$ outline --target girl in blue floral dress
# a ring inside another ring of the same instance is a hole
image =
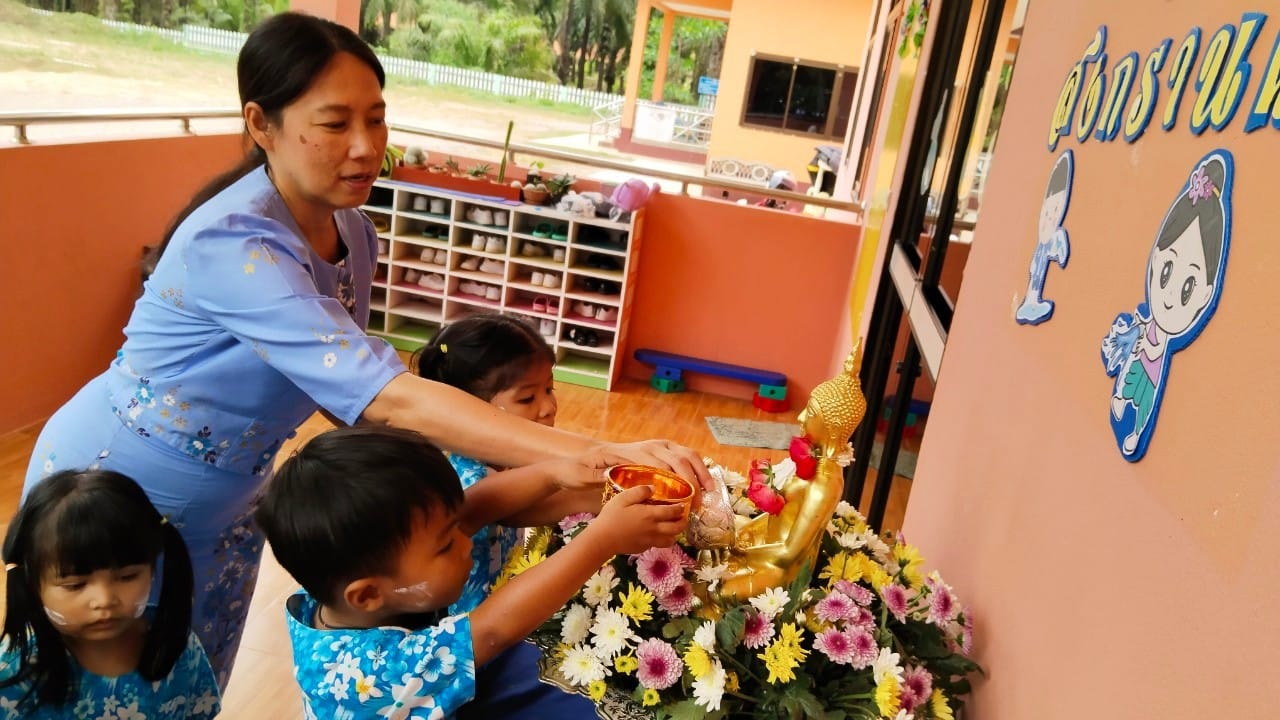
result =
[[[564,605],[602,564],[617,554],[670,545],[686,525],[679,507],[644,504],[652,490],[636,486],[616,495],[574,542],[510,580],[468,611],[455,611],[473,566],[470,537],[477,529],[532,508],[559,491],[590,488],[597,491],[601,470],[619,459],[606,450],[592,450],[579,457],[548,460],[495,475],[464,490],[445,455],[415,432],[393,428],[353,427],[322,433],[287,460],[269,483],[256,515],[278,561],[304,588],[285,602],[296,676],[308,718],[359,720],[451,717],[473,698],[483,701],[486,688],[476,682],[476,670],[517,643]]]
[[[185,537],[195,571],[194,629],[204,644],[221,686],[226,687],[245,622],[264,544],[250,521],[250,504],[271,472],[276,451],[319,408],[343,425],[359,421],[416,429],[444,447],[495,463],[516,467],[554,456],[578,455],[598,443],[588,438],[521,421],[451,387],[410,375],[390,345],[365,333],[378,244],[372,223],[359,211],[377,178],[387,142],[382,66],[368,46],[350,29],[312,16],[288,12],[270,18],[249,35],[238,59],[239,90],[250,151],[241,164],[203,189],[173,224],[124,332],[125,341],[115,360],[49,419],[33,451],[23,492],[60,469],[94,467],[118,471],[134,478]],[[694,452],[662,440],[610,447],[631,461],[661,466],[707,482],[706,472]]]
[[[26,499],[10,525],[2,548],[7,571],[6,613],[0,645],[0,720],[21,718],[95,720],[118,717],[133,720],[174,720],[215,717],[220,709],[219,692],[202,646],[190,629],[192,570],[182,536],[159,514],[140,487],[126,476],[107,471],[62,471],[45,480]],[[164,558],[157,606],[149,608],[147,604],[159,558]]]
[[[558,409],[552,371],[555,355],[541,335],[525,322],[511,316],[478,313],[450,324],[415,355],[413,366],[420,376],[455,386],[512,415],[553,427]],[[528,641],[518,643],[478,670],[476,700],[460,710],[459,718],[596,718],[595,704],[583,696],[569,693],[539,680],[539,650]],[[551,524],[577,512],[600,512],[600,492],[562,492],[556,493],[525,512],[479,529],[472,537],[472,570],[460,600],[451,607],[451,613],[466,613],[478,606],[488,595],[520,538],[515,527]],[[448,456],[465,489],[488,477],[491,468],[477,460],[454,452]]]

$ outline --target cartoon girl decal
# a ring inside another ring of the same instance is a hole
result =
[[[1068,149],[1060,155],[1052,170],[1038,220],[1038,234],[1037,243],[1030,265],[1028,285],[1024,300],[1015,313],[1016,323],[1027,325],[1036,325],[1051,319],[1055,303],[1043,297],[1046,276],[1050,262],[1056,262],[1060,268],[1065,269],[1069,259],[1070,249],[1069,235],[1063,226],[1071,198],[1074,170],[1074,153]]]
[[[1143,458],[1153,432],[1168,381],[1171,356],[1191,344],[1210,321],[1221,296],[1230,242],[1234,167],[1231,153],[1219,148],[1200,160],[1163,220],[1149,259],[1146,278],[1146,300],[1133,314],[1121,313],[1102,342],[1102,360],[1108,375],[1115,378],[1110,404],[1111,427],[1123,457],[1133,463]]]

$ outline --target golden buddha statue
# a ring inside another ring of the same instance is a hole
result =
[[[786,503],[779,515],[760,514],[736,527],[736,543],[724,556],[729,568],[716,593],[725,599],[746,600],[771,587],[784,587],[791,583],[807,562],[811,568],[816,559],[825,529],[843,495],[844,477],[838,457],[846,451],[846,443],[866,413],[866,400],[862,393],[858,373],[862,349],[857,345],[845,362],[841,373],[817,386],[798,418],[804,435],[818,446],[820,453],[815,476],[809,480],[792,477],[781,490]]]

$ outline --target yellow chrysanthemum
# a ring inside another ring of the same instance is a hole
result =
[[[892,548],[892,553],[895,560],[901,568],[903,576],[909,587],[917,588],[923,585],[923,576],[920,569],[924,561],[916,547],[905,544],[897,544]]]
[[[803,656],[801,648],[791,646],[786,640],[779,638],[770,644],[758,657],[763,660],[769,673],[767,680],[771,685],[779,682],[786,683],[791,681],[795,678],[794,669],[798,667]]]
[[[660,698],[658,691],[652,688],[647,688],[643,694],[642,705],[646,707],[651,707],[659,704]]]
[[[740,688],[739,679],[735,671],[726,671],[725,682],[725,690],[728,692],[737,692]]]
[[[893,578],[882,568],[868,561],[865,571],[865,579],[870,582],[874,589],[879,591],[893,582]]]
[[[932,712],[936,720],[955,720],[952,708],[950,707],[945,695],[941,690],[935,689],[932,694],[930,700]]]
[[[509,580],[541,562],[546,558],[544,549],[531,548],[524,551],[517,550],[512,552],[508,558],[499,576],[492,585],[494,590],[506,584]]]
[[[603,680],[595,680],[588,684],[588,696],[594,701],[598,701],[602,699],[606,689],[606,686]]]
[[[896,716],[901,708],[900,686],[895,676],[887,673],[875,690],[874,697],[877,707],[882,717],[887,718],[892,718]]]
[[[628,593],[619,594],[620,603],[619,612],[638,622],[652,619],[652,606],[655,599],[654,595],[644,588],[633,583],[628,583]]]
[[[709,656],[705,649],[695,643],[691,643],[683,656],[683,660],[690,673],[694,679],[700,679],[711,670],[711,661]]]
[[[614,662],[615,670],[623,674],[629,674],[637,670],[638,666],[638,662],[634,655],[626,654],[628,655],[619,655]]]
[[[796,655],[801,661],[807,656],[808,652],[800,645],[804,635],[803,630],[798,630],[793,623],[783,623],[780,629],[777,641],[782,644]]]
[[[862,565],[858,560],[861,556],[856,554],[851,557],[848,553],[841,551],[830,557],[829,561],[820,574],[819,578],[828,580],[831,585],[841,580],[858,581],[862,576]]]

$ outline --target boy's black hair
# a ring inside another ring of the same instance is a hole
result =
[[[1059,193],[1067,192],[1070,178],[1070,162],[1064,154],[1055,164],[1046,190],[1045,197],[1047,198]]]
[[[529,324],[516,317],[491,313],[481,313],[463,318],[444,327],[430,343],[416,352],[411,363],[415,373],[424,378],[448,384],[486,401],[511,386],[538,360],[555,364],[555,354],[544,338]]]
[[[333,429],[314,438],[278,468],[254,514],[281,566],[321,604],[333,604],[340,596],[341,588],[355,579],[391,573],[398,553],[408,541],[414,524],[438,506],[452,511],[461,507],[464,495],[458,476],[443,453],[421,435],[410,430],[370,426]]]
[[[101,470],[64,470],[41,481],[33,488],[8,527],[3,546],[4,562],[16,566],[8,571],[6,594],[7,609],[3,627],[4,636],[21,658],[16,673],[0,681],[0,688],[30,681],[31,686],[18,705],[24,713],[40,705],[63,706],[75,698],[76,688],[63,638],[46,617],[40,597],[41,582],[49,575],[87,575],[96,571],[145,564],[154,568],[163,554],[162,583],[157,607],[145,637],[137,672],[150,682],[166,679],[187,646],[191,622],[193,575],[187,548],[178,530],[161,516],[138,484],[120,473]]]

